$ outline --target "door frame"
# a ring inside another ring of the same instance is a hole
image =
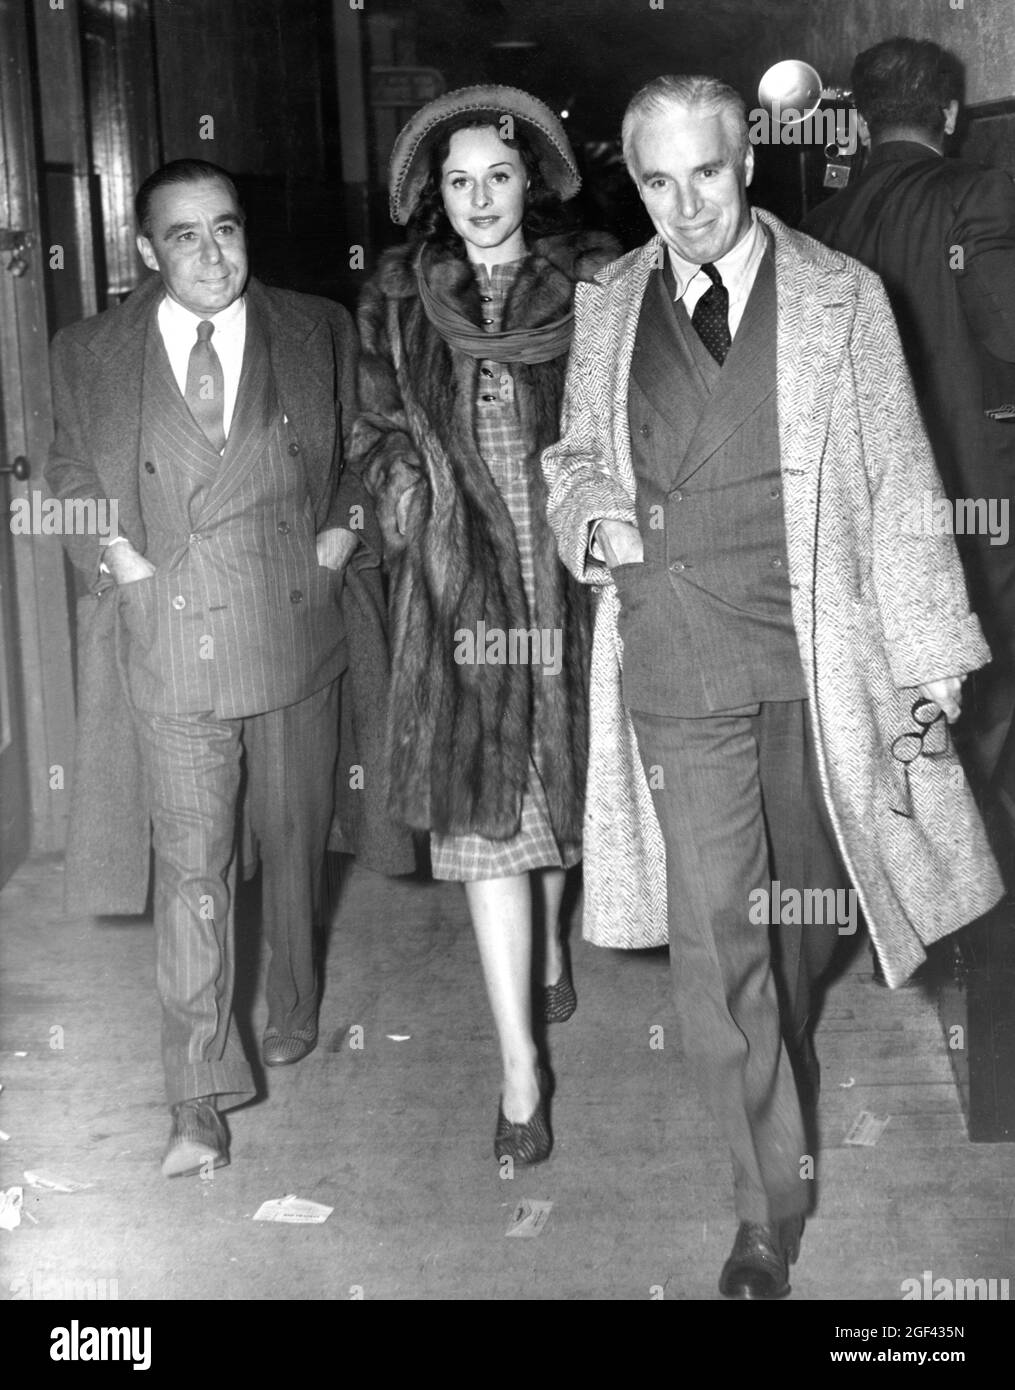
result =
[[[53,432],[44,277],[49,267],[49,249],[41,245],[36,153],[26,9],[23,0],[0,1],[0,227],[26,229],[34,240],[26,252],[27,270],[18,277],[8,270],[9,253],[0,255],[0,396],[5,457],[26,457],[32,471],[24,482],[7,475],[8,498],[32,500],[33,492],[45,492],[43,470]],[[10,535],[27,755],[29,852],[52,853],[64,848],[68,819],[75,717],[67,577],[62,545],[58,535]],[[9,528],[12,517],[9,512],[0,521]]]

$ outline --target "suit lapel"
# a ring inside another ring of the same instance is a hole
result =
[[[777,392],[781,459],[784,470],[812,475],[816,487],[836,379],[846,352],[857,305],[853,292],[841,274],[847,263],[843,256],[837,264],[817,264],[798,249],[799,234],[788,231],[760,210],[758,215],[770,227],[775,238],[775,266],[777,293]]]
[[[676,439],[684,441],[690,438],[688,410],[699,411],[702,399],[710,389],[692,356],[676,319],[676,306],[670,302],[663,277],[657,272],[650,276],[643,298],[635,346],[631,363],[631,376],[637,383],[646,399],[669,426]],[[685,375],[694,382],[682,380]]]
[[[806,250],[811,241],[786,227],[759,208],[756,213],[774,238],[775,252],[777,399],[782,470],[811,476],[811,486],[792,492],[802,506],[816,505],[817,480],[837,373],[843,361],[856,308],[853,295],[841,273],[847,258],[840,258],[840,265],[818,264]],[[642,248],[625,274],[610,282],[601,303],[590,302],[585,311],[597,316],[604,376],[594,380],[610,383],[608,431],[617,479],[633,502],[637,491],[632,462],[627,398],[638,322],[646,285],[660,254],[661,239],[656,235]],[[763,348],[771,353],[770,339]]]
[[[794,584],[794,617],[802,643],[811,643],[813,607],[804,597],[813,592],[820,515],[821,478],[836,383],[847,356],[850,333],[857,310],[856,292],[845,273],[848,258],[823,251],[818,261],[810,251],[809,240],[759,211],[775,237],[775,261],[778,307],[777,344],[777,399],[781,468],[788,481],[783,491],[791,580]]]
[[[776,372],[772,352],[777,323],[774,261],[770,251],[765,252],[741,322],[716,384],[703,412],[676,481],[681,483],[698,470],[776,388]]]
[[[140,286],[120,307],[101,318],[87,348],[95,360],[95,371],[90,387],[94,408],[89,444],[94,447],[94,463],[108,496],[119,500],[121,526],[127,535],[140,546],[145,545],[138,486],[145,350],[148,328],[163,292],[161,279],[154,276]]]
[[[663,244],[660,237],[655,236],[641,251],[626,274],[611,283],[602,306],[602,342],[608,346],[605,350],[613,361],[609,428],[615,466],[619,480],[626,490],[633,505],[636,493],[636,483],[633,466],[629,423],[628,398],[632,358],[643,301],[649,279],[659,260]]]
[[[267,338],[270,363],[278,398],[300,443],[305,467],[327,473],[335,456],[337,437],[335,362],[329,326],[324,319],[313,319],[289,305],[269,303],[260,286],[251,297],[261,315]],[[323,476],[317,488],[311,486],[311,496],[325,490]]]
[[[152,275],[119,307],[100,317],[86,347],[95,360],[93,397],[95,409],[91,436],[98,470],[108,496],[120,499],[120,520],[127,534],[144,544],[138,486],[146,337],[149,321],[165,291],[160,277]],[[288,414],[303,447],[304,464],[315,477],[321,493],[336,450],[337,423],[334,357],[327,322],[309,317],[294,304],[271,295],[254,279],[247,286],[248,305],[257,311],[267,343],[267,353],[279,401]],[[236,449],[242,427],[235,420],[229,434],[237,436]],[[219,505],[225,496],[223,483],[217,491]],[[242,420],[243,407],[238,400],[237,407]]]

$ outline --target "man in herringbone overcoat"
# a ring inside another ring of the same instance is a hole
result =
[[[668,938],[684,1055],[731,1147],[739,1232],[719,1281],[725,1296],[766,1299],[785,1295],[812,1189],[801,1105],[816,1093],[812,990],[839,932],[855,930],[858,897],[890,984],[899,985],[923,958],[925,945],[988,909],[1001,889],[973,802],[949,745],[946,721],[958,716],[963,677],[989,660],[950,536],[924,534],[914,522],[912,499],[941,495],[886,298],[876,276],[747,205],[753,162],[742,99],[712,78],[658,78],[635,97],[624,120],[625,159],[659,235],[579,288],[560,442],[544,452],[549,518],[568,568],[599,591],[592,663],[590,753],[585,832],[586,936],[606,946],[650,946]],[[810,905],[853,902],[853,912],[781,923],[778,909],[788,889]]]

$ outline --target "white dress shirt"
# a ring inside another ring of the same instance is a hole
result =
[[[743,316],[767,243],[763,228],[752,210],[750,226],[735,246],[714,264],[729,294],[728,320],[731,339],[735,336]],[[683,260],[670,247],[669,257],[676,284],[675,302],[682,300],[690,318],[698,302],[711,285],[711,281],[699,265]]]
[[[190,353],[197,340],[197,326],[206,317],[215,325],[211,341],[222,365],[224,385],[223,412],[223,430],[228,434],[237,396],[245,343],[246,315],[245,297],[241,297],[219,313],[205,316],[196,315],[167,295],[159,305],[157,317],[160,331],[181,395],[185,394]]]

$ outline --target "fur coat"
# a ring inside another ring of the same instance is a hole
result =
[[[430,323],[419,299],[416,275],[418,248],[403,246],[386,253],[359,306],[361,415],[354,430],[353,460],[376,504],[391,578],[392,676],[388,739],[391,814],[407,826],[449,834],[476,833],[499,840],[517,833],[529,762],[533,700],[531,668],[525,664],[456,664],[456,632],[551,629],[562,643],[562,667],[558,675],[543,674],[542,768],[554,831],[562,841],[580,842],[587,755],[587,678],[590,628],[589,595],[562,567],[546,517],[546,492],[539,464],[541,451],[557,439],[567,354],[545,363],[511,365],[527,457],[536,580],[535,613],[528,612],[513,521],[477,448],[475,406],[479,391],[479,360],[449,346]],[[576,283],[589,280],[619,252],[609,237],[575,232],[535,241],[509,293],[502,324],[505,330],[545,325],[569,312]],[[427,263],[430,287],[478,326],[483,315],[475,276],[468,260],[446,253]]]
[[[1001,896],[1001,884],[971,792],[955,755],[916,759],[910,770],[913,817],[892,814],[906,793],[902,766],[891,757],[892,740],[912,726],[910,711],[921,682],[975,670],[990,659],[979,623],[970,611],[954,540],[912,527],[913,506],[943,495],[918,411],[886,293],[874,273],[758,211],[774,238],[777,297],[777,398],[783,492],[794,623],[807,687],[820,782],[841,853],[890,986],[900,985],[925,957],[924,947],[988,910]],[[604,272],[598,285],[579,289],[561,440],[544,454],[549,518],[570,571],[600,592],[592,657],[590,755],[586,819],[583,934],[601,946],[634,947],[662,944],[668,934],[664,847],[622,692],[618,594],[609,572],[587,550],[591,522],[611,517],[638,525],[627,404],[632,355],[642,300],[662,245],[657,237]]]

